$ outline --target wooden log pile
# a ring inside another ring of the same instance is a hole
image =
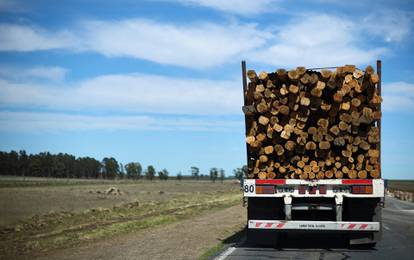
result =
[[[382,99],[377,92],[377,85],[379,77],[370,65],[363,71],[352,65],[346,65],[335,70],[308,70],[303,67],[298,67],[294,70],[279,69],[275,72],[271,73],[262,72],[258,74],[251,69],[246,73],[249,81],[245,96],[245,105],[243,109],[246,116],[246,141],[248,145],[248,178],[269,179],[289,178],[294,179],[327,179],[358,178],[363,179],[380,177],[379,151],[380,133],[377,121],[381,118],[380,106]]]

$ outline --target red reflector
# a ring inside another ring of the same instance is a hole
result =
[[[278,185],[282,185],[286,184],[286,180],[282,179],[268,180],[264,180],[256,179],[256,184],[267,184]]]
[[[325,185],[321,185],[320,187],[319,185],[319,194],[326,194],[327,191],[327,187]]]
[[[307,186],[305,185],[300,185],[299,188],[299,194],[306,194],[306,192]]]
[[[260,186],[262,185],[256,185],[256,194],[274,194],[275,192],[275,188],[274,186],[266,185]]]
[[[343,179],[342,182],[342,184],[352,184],[350,185],[354,184],[365,185],[370,185],[372,184],[372,180],[370,179],[362,179],[358,180],[350,179]]]

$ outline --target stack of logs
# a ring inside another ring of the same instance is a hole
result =
[[[246,141],[248,145],[248,178],[269,179],[289,178],[296,179],[305,179],[358,178],[363,179],[380,177],[379,151],[380,133],[378,126],[378,121],[381,117],[380,106],[382,99],[377,92],[378,75],[370,65],[363,71],[352,65],[346,65],[335,70],[311,70],[301,67],[288,71],[280,69],[273,73],[262,72],[258,74],[251,69],[246,73],[250,81],[245,96],[245,105],[243,109],[246,116],[246,128],[247,132]]]

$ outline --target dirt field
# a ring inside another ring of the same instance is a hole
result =
[[[138,201],[143,203],[153,201],[159,202],[173,199],[177,197],[200,193],[207,194],[209,193],[220,192],[238,191],[239,186],[230,181],[213,183],[208,181],[177,181],[173,180],[165,181],[111,181],[63,180],[34,178],[30,178],[25,181],[19,178],[9,178],[5,179],[0,179],[0,208],[2,209],[0,215],[0,226],[7,226],[32,217],[37,215],[60,212],[80,212],[87,209],[100,207],[105,208],[112,207],[124,203]],[[106,195],[102,193],[110,187],[118,187],[124,195]]]
[[[79,248],[103,241],[120,239],[132,232],[149,232],[153,230],[163,230],[163,226],[169,226],[186,221],[190,223],[196,219],[216,212],[224,212],[228,209],[241,204],[241,194],[239,184],[229,181],[222,183],[213,183],[206,181],[172,181],[104,182],[74,182],[61,183],[41,182],[37,181],[30,183],[15,182],[14,186],[9,182],[0,186],[0,205],[2,209],[0,216],[1,223],[0,230],[0,259],[23,259],[42,256],[54,252],[59,252],[65,248],[74,252]],[[205,218],[202,225],[207,227],[211,224],[222,226],[221,230],[234,233],[246,222],[244,217],[237,217],[228,222],[222,220],[218,217]],[[200,243],[186,253],[186,258],[194,258],[209,246],[214,244],[223,233],[212,231],[202,231],[210,244]],[[119,195],[108,195],[103,192],[114,185],[121,191]],[[239,207],[231,213],[240,216],[245,211]],[[171,245],[165,239],[165,248],[174,248],[171,237]],[[148,244],[145,235],[137,243]],[[176,237],[178,241],[184,237]],[[148,249],[154,244],[150,243]],[[222,213],[224,218],[227,213]],[[186,230],[191,233],[191,229]]]
[[[52,259],[62,259],[66,260],[77,259],[181,259],[196,259],[209,249],[214,247],[218,244],[237,233],[242,231],[245,225],[246,211],[240,204],[232,207],[204,214],[200,216],[153,229],[149,229],[133,233],[113,239],[106,239],[77,248],[75,251],[71,249],[59,250],[40,257],[35,259],[41,260]]]

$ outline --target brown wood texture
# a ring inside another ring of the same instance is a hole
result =
[[[246,140],[248,155],[248,177],[262,179],[290,178],[305,179],[358,178],[363,179],[380,177],[380,149],[381,91],[377,88],[381,82],[381,74],[369,66],[363,71],[352,65],[346,65],[332,70],[307,70],[304,66],[291,70],[279,69],[275,72],[257,72],[253,70],[245,70],[245,77],[250,81],[245,83],[244,96],[245,103],[243,109],[246,116]]]

